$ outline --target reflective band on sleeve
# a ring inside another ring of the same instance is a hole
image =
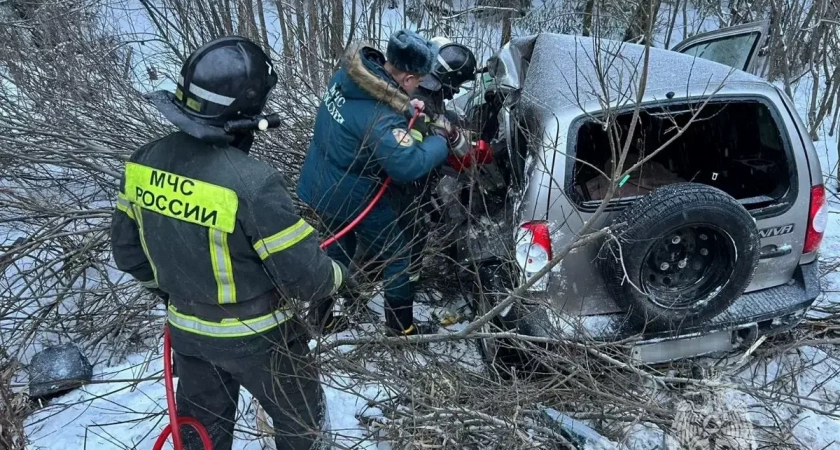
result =
[[[133,163],[126,163],[125,193],[128,201],[145,209],[176,219],[231,233],[235,228],[238,205],[238,196],[233,190],[199,180]]]
[[[271,254],[279,252],[289,248],[306,238],[306,237],[315,230],[304,220],[300,219],[297,223],[273,235],[261,240],[254,244],[254,248],[263,260],[267,259]]]
[[[236,100],[234,98],[225,96],[211,92],[194,84],[190,84],[189,88],[189,92],[193,94],[197,97],[203,100],[222,105],[228,106]]]
[[[411,135],[416,141],[420,142],[423,142],[423,137],[422,133],[418,130],[413,129],[409,131]]]
[[[156,266],[151,257],[145,240],[145,236],[143,222],[142,211],[140,207],[136,205],[132,205],[134,216],[138,226],[138,232],[141,244],[141,246],[146,257],[149,262],[152,269],[155,282],[157,279],[157,275]]]
[[[156,280],[152,280],[148,281],[142,281],[140,282],[141,286],[146,287],[144,288],[154,289],[159,288],[159,286]]]
[[[184,331],[211,337],[228,338],[251,336],[271,329],[283,323],[292,317],[291,313],[286,310],[282,309],[266,315],[242,321],[234,319],[225,320],[221,322],[214,322],[204,320],[178,312],[170,303],[168,310],[168,322],[175,327]]]
[[[236,289],[233,274],[233,268],[228,245],[228,234],[215,229],[208,229],[210,256],[217,287],[218,302],[221,304],[230,304],[236,302]]]
[[[331,295],[336,293],[343,283],[343,273],[342,269],[336,261],[332,261],[333,272],[334,278],[334,286],[330,294]]]
[[[131,204],[127,199],[123,193],[118,193],[116,208],[124,213],[133,220],[135,219]]]

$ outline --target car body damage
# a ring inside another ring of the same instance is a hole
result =
[[[637,167],[622,180],[593,229],[614,225],[623,212],[637,208],[625,221],[633,222],[656,205],[638,211],[640,202],[665,190],[679,190],[667,198],[683,215],[665,209],[639,223],[647,240],[666,239],[659,244],[608,246],[604,239],[574,250],[500,320],[499,327],[537,335],[586,331],[596,339],[613,340],[641,333],[645,339],[633,353],[642,361],[655,362],[723,350],[761,334],[789,328],[810,306],[819,292],[817,253],[825,223],[824,192],[818,157],[801,121],[784,92],[745,70],[760,74],[766,28],[760,23],[696,37],[677,47],[686,53],[651,48],[635,138],[628,144],[626,167]],[[633,115],[645,54],[644,46],[582,37],[546,33],[514,39],[488,61],[487,71],[478,78],[471,93],[455,99],[451,105],[492,148],[505,184],[503,199],[493,213],[461,225],[458,260],[483,268],[486,284],[501,283],[500,293],[521,284],[547,263],[553,253],[576,240],[579,231],[601,205],[612,181],[603,175],[610,172],[616,156],[606,134],[607,123],[627,133]],[[630,280],[647,286],[634,294],[622,284]],[[670,295],[672,303],[655,308],[646,307]],[[604,269],[607,259],[622,260],[623,265]],[[621,249],[645,253],[617,257]],[[680,345],[662,343],[681,338]],[[631,274],[626,266],[636,257]]]

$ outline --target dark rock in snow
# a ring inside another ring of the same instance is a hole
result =
[[[92,366],[76,345],[71,343],[47,348],[34,355],[28,368],[29,376],[29,397],[34,398],[52,397],[83,385],[92,380]]]

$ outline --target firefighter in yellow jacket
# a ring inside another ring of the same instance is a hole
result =
[[[278,78],[269,57],[253,42],[239,37],[226,37],[209,42],[190,55],[183,67],[174,93],[159,91],[149,96],[160,112],[180,130],[138,149],[126,164],[111,228],[114,260],[120,270],[125,271],[165,300],[178,379],[177,402],[179,415],[196,417],[210,432],[215,450],[231,449],[239,387],[245,387],[272,417],[278,449],[319,449],[319,434],[324,416],[323,395],[307,344],[309,337],[300,318],[302,305],[322,300],[342,289],[345,269],[320,250],[317,233],[297,214],[281,174],[268,165],[248,156],[255,128],[264,129],[275,120],[260,115]],[[195,432],[183,430],[187,449],[201,448]]]

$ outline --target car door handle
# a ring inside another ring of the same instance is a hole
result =
[[[759,259],[768,259],[780,257],[788,255],[792,253],[792,245],[786,244],[781,246],[777,246],[773,245],[767,246],[761,249]]]

